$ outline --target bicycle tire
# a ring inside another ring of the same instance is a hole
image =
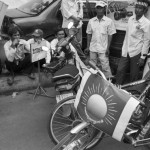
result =
[[[140,141],[142,139],[150,138],[150,119],[143,128],[139,136]],[[150,144],[148,145],[143,146],[147,148],[150,149]]]
[[[52,150],[62,150],[63,147],[66,142],[70,139],[72,139],[75,135],[70,133],[64,137]],[[72,140],[70,140],[70,141],[71,141]]]

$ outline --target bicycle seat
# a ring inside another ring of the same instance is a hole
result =
[[[53,81],[59,80],[65,78],[75,78],[79,75],[79,71],[76,67],[76,66],[69,64],[66,65],[61,69],[56,72],[55,73],[52,79],[53,79]]]
[[[43,68],[44,67],[46,72],[54,73],[64,66],[65,64],[65,59],[61,61],[55,60],[49,64],[45,66],[44,64]]]

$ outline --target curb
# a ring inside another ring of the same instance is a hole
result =
[[[7,79],[9,76],[0,77],[0,95],[6,94],[7,93],[16,92],[28,90],[32,90],[37,88],[39,84],[39,77],[38,73],[35,73],[36,79],[34,80],[30,79],[26,76],[21,75],[15,76],[14,83],[14,84],[10,86],[10,85],[7,84]],[[50,74],[41,73],[41,86],[44,87],[51,87],[53,86],[52,79],[52,75]]]

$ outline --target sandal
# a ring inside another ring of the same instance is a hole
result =
[[[12,78],[7,78],[7,84],[11,86],[14,82],[14,77],[10,77]]]
[[[36,78],[34,73],[26,74],[28,73],[22,73],[23,75],[28,77],[29,78],[33,80]]]
[[[32,74],[28,74],[28,77],[33,80],[36,78],[34,73],[30,73]]]

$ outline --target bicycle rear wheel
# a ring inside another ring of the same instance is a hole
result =
[[[79,123],[81,122],[81,121],[78,115],[73,106],[75,100],[75,96],[71,96],[63,100],[56,104],[52,111],[51,112],[49,117],[48,126],[48,131],[49,135],[53,142],[57,144],[58,143],[67,135],[68,135],[71,129]],[[67,115],[66,116],[66,112],[62,112],[67,110],[64,110],[65,106],[71,108],[71,114]]]
[[[146,139],[146,138],[150,138],[150,119],[143,128],[140,135],[139,136],[139,140]],[[146,148],[148,149],[146,150],[149,150],[150,148],[150,144],[148,145],[143,146]]]

